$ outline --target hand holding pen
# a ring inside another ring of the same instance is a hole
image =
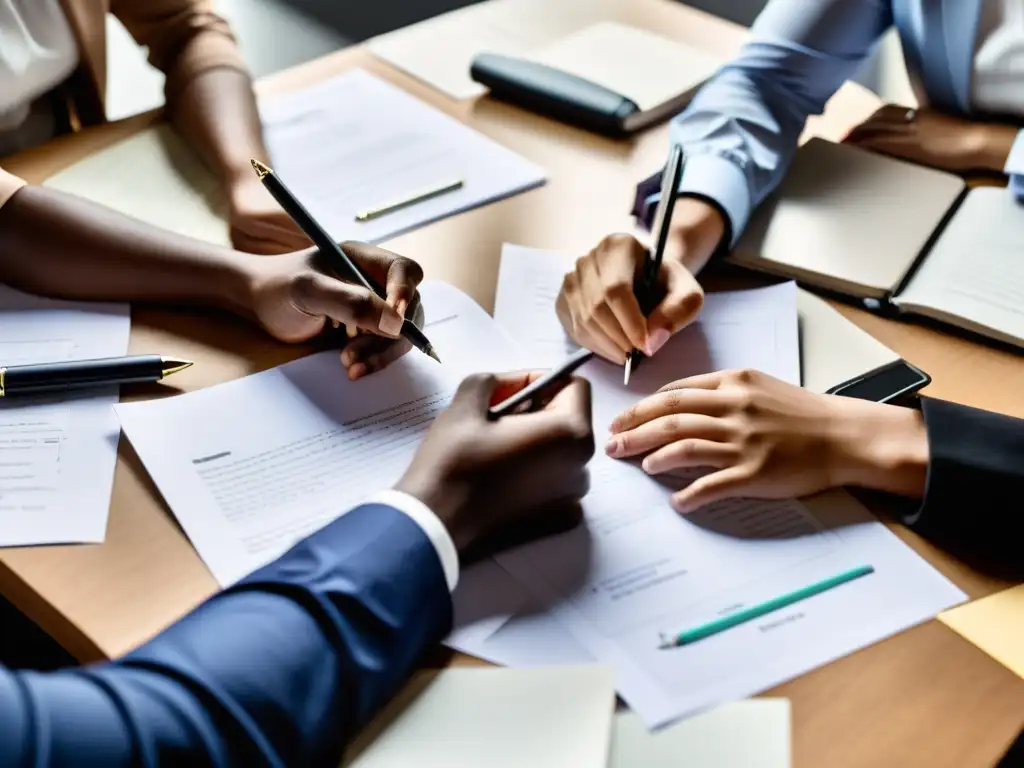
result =
[[[373,247],[355,243],[338,244],[314,218],[273,170],[254,159],[250,162],[255,172],[268,191],[287,213],[310,238],[318,249],[318,258],[340,279],[350,281],[366,290],[364,303],[375,304],[374,299],[383,299],[392,297],[380,282],[350,251]],[[389,307],[382,310],[378,331],[388,336],[400,336],[428,356],[440,362],[438,355],[427,338],[414,323],[403,315],[409,300],[405,300],[406,306],[399,306],[397,313]],[[385,275],[390,283],[392,276],[389,269]],[[417,266],[414,262],[403,260],[409,264]]]
[[[574,271],[566,275],[556,305],[559,318],[570,338],[612,362],[621,365],[636,349],[648,356],[655,354],[673,334],[693,321],[703,305],[703,292],[687,265],[694,253],[710,253],[720,242],[724,232],[724,221],[716,209],[701,200],[690,198],[675,199],[671,183],[673,176],[669,167],[662,181],[668,192],[660,198],[666,208],[654,226],[654,248],[650,250],[636,237],[626,234],[609,235],[588,254],[577,261]],[[655,257],[661,229],[667,232],[661,258],[655,274],[655,304],[645,313],[638,294],[644,285],[645,265]]]

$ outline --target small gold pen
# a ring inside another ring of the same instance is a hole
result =
[[[420,191],[403,198],[381,206],[358,213],[354,219],[359,222],[367,222],[381,217],[388,214],[462,188],[464,184],[463,179],[456,179]]]

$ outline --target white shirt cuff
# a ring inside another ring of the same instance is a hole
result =
[[[1024,129],[1018,132],[1009,154],[1004,169],[1005,173],[1012,176],[1017,175],[1024,174]]]
[[[378,503],[397,509],[412,519],[423,531],[434,547],[441,563],[450,593],[454,591],[458,583],[460,567],[457,549],[447,529],[438,516],[426,505],[418,499],[401,491],[387,490],[376,493],[365,502],[367,503]]]

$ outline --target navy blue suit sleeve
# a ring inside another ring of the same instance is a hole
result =
[[[1024,496],[1024,420],[1017,419],[936,399],[920,398],[929,442],[930,460],[925,494],[922,505],[904,519],[907,524],[954,553],[1004,568],[1020,568],[1020,543],[1024,530],[1024,516],[1020,512],[1020,503]]]
[[[446,636],[452,621],[452,603],[436,550],[417,524],[400,511],[381,505],[363,505],[302,542],[278,560],[217,595],[139,649],[112,663],[48,674],[0,672],[0,765],[12,767],[54,765],[337,766],[346,740],[401,687],[423,652]]]

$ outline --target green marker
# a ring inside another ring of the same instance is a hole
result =
[[[660,648],[664,649],[688,645],[753,620],[874,572],[873,565],[859,567],[742,610],[727,616],[681,632],[673,637],[662,634]]]

